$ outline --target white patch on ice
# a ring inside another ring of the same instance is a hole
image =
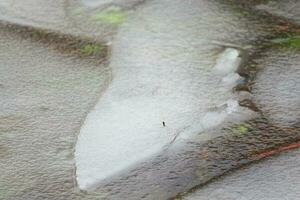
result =
[[[226,112],[222,111],[220,112],[210,112],[206,113],[204,117],[201,119],[201,123],[204,130],[207,129],[220,125],[224,120],[228,114]]]
[[[133,76],[128,80],[115,79],[111,86],[101,99],[97,106],[88,116],[81,130],[76,148],[77,179],[80,187],[85,190],[94,184],[122,170],[139,161],[160,151],[174,139],[182,130],[185,138],[190,132],[199,133],[207,129],[220,125],[229,115],[237,110],[238,105],[237,101],[230,99],[226,101],[224,108],[219,108],[218,111],[204,113],[197,109],[197,105],[195,105],[188,95],[184,96],[185,94],[175,88],[168,88],[172,93],[167,92],[162,95],[158,93],[159,88],[152,90],[149,87],[144,95],[136,95],[137,90],[132,90],[120,95],[112,94],[118,91],[119,81],[121,85],[130,85],[138,82],[139,76]],[[151,77],[150,72],[144,80],[149,81],[154,80],[149,85],[157,85],[157,82],[163,80],[163,84],[168,85],[169,80],[168,76]],[[226,61],[226,67],[232,68]],[[166,122],[166,127],[163,126],[162,122]],[[224,85],[224,90],[230,92]],[[219,58],[218,65],[222,65]],[[221,58],[224,60],[224,53]],[[130,73],[124,76],[131,76]],[[170,96],[165,96],[166,93]]]
[[[224,52],[222,52],[218,59],[217,59],[215,67],[214,67],[216,71],[220,74],[225,75],[231,74],[235,72],[239,66],[241,62],[240,54],[238,50],[236,49],[231,48],[227,48]]]
[[[236,83],[243,79],[238,73],[232,73],[230,74],[229,74],[223,78],[222,79],[223,84],[227,86],[231,86],[231,87],[235,85],[236,85]]]
[[[104,6],[120,6],[125,5],[129,7],[137,3],[142,0],[81,0],[82,4],[88,7],[94,8],[98,8]]]
[[[219,50],[217,46],[208,44],[195,46],[190,44],[195,41],[201,43],[198,29],[205,30],[205,28],[195,28],[195,24],[200,24],[192,21],[195,17],[187,14],[185,10],[195,9],[192,13],[197,15],[203,11],[201,7],[188,4],[178,0],[175,5],[169,1],[158,1],[151,6],[147,7],[130,20],[130,24],[125,24],[121,27],[113,45],[111,64],[113,71],[113,81],[107,90],[100,99],[95,108],[90,112],[81,129],[75,152],[77,181],[81,189],[88,189],[101,181],[122,171],[161,151],[171,143],[182,132],[187,138],[189,134],[198,134],[205,130],[219,125],[231,114],[236,111],[238,105],[232,92],[232,87],[224,83],[229,82],[236,82],[236,75],[233,75],[241,61],[238,50],[231,48],[226,49],[215,61],[215,52]],[[171,16],[174,18],[172,23],[168,23]],[[168,9],[160,10],[165,7],[164,3],[168,5]],[[190,35],[183,40],[182,35]],[[177,16],[178,12],[182,12],[179,19]],[[192,34],[196,30],[196,34]]]
[[[241,60],[240,53],[237,49],[231,48],[227,48],[222,52],[218,58],[214,67],[214,71],[219,75],[223,76],[222,80],[222,84],[225,86],[231,87],[231,88],[235,86],[238,82],[242,80],[243,78],[237,73],[236,72],[241,63]]]
[[[114,0],[82,0],[82,3],[87,6],[90,7],[97,7],[102,5],[109,4],[114,2]]]
[[[239,107],[239,104],[237,100],[233,100],[231,99],[227,101],[226,113],[227,112],[229,114],[233,113],[237,111],[238,111]]]

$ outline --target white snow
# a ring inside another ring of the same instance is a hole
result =
[[[96,0],[81,0],[82,3],[87,6],[92,7],[97,7],[101,5],[113,3],[115,1],[113,0],[100,0],[102,1]]]
[[[219,57],[216,62],[215,69],[219,74],[226,75],[230,74],[235,72],[239,66],[241,62],[240,54],[238,50],[232,48],[228,48],[223,51]]]
[[[220,48],[215,45],[209,45],[201,40],[195,24],[189,19],[194,18],[186,14],[184,7],[189,10],[202,7],[195,7],[178,0],[174,7],[172,2],[166,1],[161,1],[157,4],[145,8],[120,29],[114,43],[111,61],[111,67],[113,71],[113,80],[107,90],[102,96],[94,109],[90,112],[81,129],[75,152],[77,181],[81,189],[88,189],[107,178],[108,178],[161,151],[170,144],[177,135],[184,132],[185,137],[191,134],[199,134],[204,130],[220,125],[231,114],[238,110],[238,104],[232,92],[232,87],[222,81],[226,76],[225,82],[233,83],[237,81],[235,72],[241,60],[239,56],[240,52],[232,48],[225,49],[216,60],[214,55]],[[175,21],[187,27],[178,28],[178,24],[169,23],[170,16],[176,19]],[[163,3],[167,3],[169,7],[162,12]],[[195,41],[199,44],[206,44],[195,46],[191,45],[191,41]],[[181,36],[187,34],[191,36],[183,40]],[[176,17],[179,12],[183,12],[181,18]],[[193,13],[198,14],[202,12],[198,11]],[[197,34],[193,34],[194,28]],[[167,123],[164,128],[163,122]]]
[[[169,83],[171,77],[167,76],[159,76],[154,71],[152,76],[144,77],[145,82],[153,80],[153,83],[149,83],[144,94],[138,94],[139,92],[135,90],[129,90],[124,94],[121,89],[118,95],[118,88],[128,86],[132,84],[138,86],[140,77],[132,73],[122,75],[129,76],[129,80],[122,80],[121,77],[115,78],[111,86],[101,99],[95,108],[88,116],[81,130],[76,148],[77,179],[80,187],[85,190],[94,184],[122,170],[139,161],[160,151],[171,142],[176,135],[183,130],[191,132],[199,132],[220,125],[226,118],[230,114],[236,111],[238,105],[237,101],[229,98],[225,104],[225,108],[214,112],[208,112],[204,113],[197,108],[190,95],[186,95],[175,86],[172,88],[154,88],[151,91],[151,85],[155,86],[158,82],[165,85],[174,85]],[[223,65],[218,58],[218,66]],[[168,90],[162,93],[157,90]],[[163,120],[166,124],[166,128],[162,124]],[[232,67],[229,65],[224,65],[224,67]],[[200,98],[198,103],[202,104]],[[210,107],[208,101],[206,106]],[[224,60],[224,54],[221,54]],[[230,94],[230,90],[226,89]]]

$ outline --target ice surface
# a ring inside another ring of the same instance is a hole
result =
[[[240,64],[241,60],[239,51],[232,48],[228,48],[223,52],[222,52],[218,59],[217,59],[215,67],[216,71],[220,74],[225,75],[231,74],[236,71],[238,67]]]
[[[100,7],[100,9],[103,5],[104,7],[111,6],[123,6],[130,7],[135,4],[143,0],[82,0],[80,1],[84,4],[83,5],[94,8],[96,7]]]
[[[268,118],[271,123],[284,127],[293,125],[299,123],[300,119],[300,98],[299,100],[300,92],[300,55],[291,50],[283,49],[276,49],[271,51],[270,51],[264,56],[265,60],[260,60],[259,63],[262,68],[257,75],[256,82],[253,86],[253,92],[255,96],[255,102]]]
[[[254,165],[246,166],[234,172],[220,178],[205,185],[199,189],[187,195],[181,199],[188,200],[298,200],[300,195],[300,186],[299,182],[300,176],[299,168],[300,162],[300,149],[281,154],[265,160]]]
[[[130,79],[122,79],[122,76],[115,78],[111,86],[101,99],[96,107],[89,115],[81,130],[76,149],[77,173],[79,184],[81,188],[86,189],[94,183],[104,179],[140,160],[158,152],[168,145],[174,138],[177,134],[186,129],[195,132],[199,132],[221,124],[229,114],[236,111],[238,105],[236,100],[228,100],[225,104],[225,109],[218,111],[205,113],[201,112],[201,100],[191,99],[192,94],[188,95],[183,91],[178,89],[175,85],[173,86],[171,77],[167,75],[161,76],[154,71],[143,78],[148,83],[144,91],[138,91],[138,83],[143,82],[138,75],[132,73],[123,75]],[[123,94],[123,87],[136,84],[137,88],[132,88]],[[181,80],[175,80],[179,83],[185,81],[185,77]],[[170,89],[162,85],[171,85]],[[162,126],[162,122],[166,122],[166,127]],[[156,86],[159,81],[162,87]],[[233,67],[226,63],[225,67]],[[219,61],[218,66],[223,65]],[[230,93],[230,90],[223,88]],[[209,102],[202,102],[209,105]],[[187,91],[190,87],[187,85]],[[174,69],[171,64],[170,68]]]
[[[232,92],[232,85],[240,78],[235,72],[241,61],[239,56],[240,52],[233,48],[228,48],[218,55],[222,48],[208,43],[199,36],[199,32],[194,22],[190,19],[194,17],[184,11],[190,10],[193,16],[203,12],[190,5],[178,0],[174,6],[172,1],[154,1],[155,3],[149,5],[142,9],[133,17],[129,19],[130,23],[125,24],[121,27],[113,45],[111,65],[113,72],[113,79],[108,89],[102,96],[96,106],[89,114],[81,130],[78,140],[75,153],[77,172],[77,180],[81,189],[88,189],[107,178],[163,150],[182,132],[185,138],[192,134],[198,134],[205,130],[220,125],[231,114],[237,111],[239,106]],[[190,45],[196,42],[200,45]],[[165,6],[169,7],[161,12]],[[181,18],[176,17],[179,12]],[[188,34],[190,37],[181,37]],[[167,126],[162,126],[164,121]]]
[[[87,6],[94,7],[95,7],[105,4],[109,4],[114,2],[114,0],[100,0],[102,1],[96,0],[82,0],[82,3]]]

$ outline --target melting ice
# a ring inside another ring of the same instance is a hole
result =
[[[76,147],[75,155],[77,171],[76,173],[79,186],[83,189],[88,189],[103,180],[159,152],[169,145],[177,135],[187,138],[191,134],[198,134],[205,130],[221,124],[232,113],[237,112],[240,108],[231,89],[241,78],[236,72],[241,60],[239,50],[232,48],[222,48],[209,42],[213,34],[207,32],[210,23],[198,23],[202,15],[208,15],[206,7],[196,6],[180,1],[166,1],[154,1],[138,11],[121,27],[114,41],[111,62],[113,77],[112,82],[95,107],[88,115],[81,129]]]

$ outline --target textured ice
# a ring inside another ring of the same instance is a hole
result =
[[[189,194],[181,199],[188,200],[298,200],[300,195],[300,186],[299,182],[300,176],[299,168],[300,162],[300,149],[272,157],[254,165],[246,166],[241,169],[216,180],[202,187],[196,191]]]
[[[296,53],[292,50],[287,50],[275,49],[265,54],[264,57],[267,61],[259,61],[260,66],[264,66],[257,75],[256,82],[253,86],[253,92],[256,98],[256,103],[259,107],[270,120],[274,124],[282,126],[290,126],[299,123],[300,119],[300,98],[299,100],[300,92],[300,55]]]
[[[123,6],[130,7],[135,4],[143,0],[81,0],[81,1],[85,6],[92,7],[100,7],[100,9],[103,5],[104,7],[111,6]]]
[[[202,13],[191,5],[178,0],[174,7],[172,1],[157,1],[141,10],[129,19],[130,23],[125,24],[121,27],[113,45],[111,64],[113,79],[108,89],[102,96],[94,109],[90,112],[81,129],[76,148],[75,154],[77,173],[77,180],[80,188],[87,189],[104,180],[163,150],[179,135],[183,134],[185,138],[192,134],[198,134],[205,130],[220,125],[231,114],[238,110],[239,106],[232,92],[232,87],[240,78],[235,72],[240,63],[239,50],[232,48],[223,49],[215,45],[210,44],[200,36],[195,24],[185,10],[189,10],[192,15]],[[181,18],[176,17],[179,11]],[[168,9],[161,10],[167,5]],[[162,126],[164,121],[167,126]],[[190,37],[182,37],[187,34]]]
[[[82,0],[82,3],[87,6],[94,7],[95,7],[105,4],[109,4],[114,2],[114,0],[100,0],[102,1],[96,0]]]
[[[226,75],[231,74],[236,71],[238,67],[240,64],[241,60],[239,51],[232,48],[228,48],[223,52],[222,52],[216,62],[215,69],[219,74]]]
[[[94,183],[106,178],[140,160],[156,153],[161,150],[171,142],[177,134],[184,130],[196,131],[200,132],[204,130],[221,124],[229,114],[235,112],[238,107],[237,101],[229,99],[225,104],[225,108],[219,111],[202,113],[200,104],[211,104],[200,99],[192,99],[192,94],[188,94],[183,91],[184,88],[173,87],[172,77],[167,74],[163,76],[159,76],[155,71],[144,77],[147,85],[143,86],[146,90],[139,91],[138,83],[141,83],[139,76],[132,73],[123,75],[130,79],[115,78],[111,86],[101,99],[93,111],[89,114],[87,119],[81,130],[76,149],[77,173],[78,181],[81,188],[86,189]],[[121,88],[136,84],[137,88],[133,88],[124,93]],[[185,81],[184,75],[182,80],[175,80],[178,84]],[[178,69],[177,77],[181,75],[182,71]],[[224,87],[219,90],[225,90],[230,93],[231,92]],[[162,126],[162,122],[166,122],[166,127]],[[170,88],[162,86],[171,84]],[[161,87],[157,86],[157,82],[161,83]],[[223,65],[226,67],[233,67],[229,65]],[[190,89],[188,84],[186,90]],[[144,70],[149,72],[149,68]],[[218,66],[222,65],[219,61]],[[231,51],[237,51],[232,48]]]

